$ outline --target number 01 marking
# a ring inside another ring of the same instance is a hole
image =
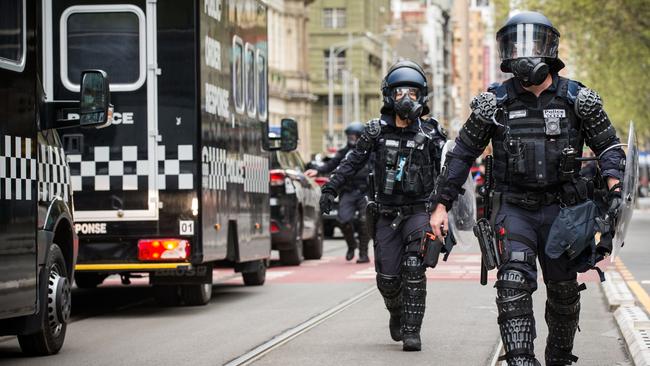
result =
[[[179,227],[180,235],[194,235],[194,221],[190,220],[186,221],[181,220],[179,221],[180,229]]]

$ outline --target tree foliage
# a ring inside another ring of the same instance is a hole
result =
[[[601,95],[605,103],[605,108],[619,131],[626,130],[629,121],[633,120],[637,129],[647,137],[650,133],[650,0],[645,0],[522,0],[519,7],[523,9],[539,11],[545,14],[561,32],[561,42],[568,42],[568,62],[574,66],[574,76]],[[497,0],[497,24],[501,24],[502,19],[509,2],[504,0]]]

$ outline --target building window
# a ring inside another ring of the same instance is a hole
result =
[[[26,48],[25,47],[26,36],[25,25],[26,16],[25,11],[25,0],[12,0],[10,1],[4,0],[0,2],[0,46],[0,67],[20,72],[24,69]]]
[[[335,57],[333,67],[334,75],[335,79],[341,79],[343,70],[346,68],[346,51],[342,51],[337,53]],[[329,54],[330,50],[324,50],[324,71],[325,79],[330,79],[329,69],[329,65],[330,59]]]
[[[346,8],[323,8],[323,27],[330,29],[342,28],[346,27]]]
[[[238,113],[243,113],[245,109],[244,90],[244,77],[243,63],[244,45],[242,39],[236,35],[233,36],[232,49],[232,88],[233,98],[235,109]]]
[[[246,43],[245,48],[245,56],[244,61],[245,71],[245,93],[246,109],[248,113],[249,117],[254,118],[256,115],[256,89],[255,50],[251,43]]]
[[[259,50],[257,50],[257,59],[256,64],[257,68],[258,88],[258,116],[261,121],[266,121],[267,115],[267,91],[268,87],[267,66],[266,58],[264,54]]]
[[[111,91],[131,91],[139,89],[144,83],[146,79],[146,57],[145,16],[140,8],[130,5],[94,5],[92,6],[74,6],[69,8],[63,13],[61,21],[60,65],[62,83],[68,90],[75,91],[79,90],[81,72],[86,69],[103,69],[110,75]]]

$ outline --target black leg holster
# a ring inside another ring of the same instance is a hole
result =
[[[340,226],[342,232],[349,249],[356,249],[357,247],[357,242],[355,237],[355,233],[354,226],[352,222],[347,222],[349,223],[345,223]]]
[[[536,336],[532,299],[532,291],[525,279],[524,274],[516,270],[507,269],[500,273],[496,282],[497,294],[496,302],[498,313],[498,321],[505,354],[499,360],[507,360],[509,366],[538,366],[539,364],[534,355],[534,340]]]
[[[426,268],[420,256],[414,253],[410,253],[405,256],[402,268],[403,292],[403,319],[402,330],[404,334],[409,333],[419,333],[424,315],[426,298],[426,278],[425,274]]]
[[[387,310],[393,315],[401,315],[402,305],[402,282],[400,276],[394,275],[385,275],[378,272],[376,278],[378,288],[384,300]]]
[[[547,296],[545,318],[549,331],[545,352],[546,365],[570,365],[579,359],[571,353],[576,332],[579,328],[580,296],[579,292],[585,288],[584,284],[578,285],[576,280],[558,282],[550,281],[546,284],[547,290]]]

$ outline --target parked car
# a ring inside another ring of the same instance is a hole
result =
[[[279,251],[281,263],[285,265],[299,265],[303,259],[320,259],[322,255],[324,234],[322,221],[319,208],[320,188],[313,179],[306,177],[303,173],[305,169],[304,164],[297,151],[286,152],[282,151],[273,151],[271,155],[270,190],[272,249]]]

